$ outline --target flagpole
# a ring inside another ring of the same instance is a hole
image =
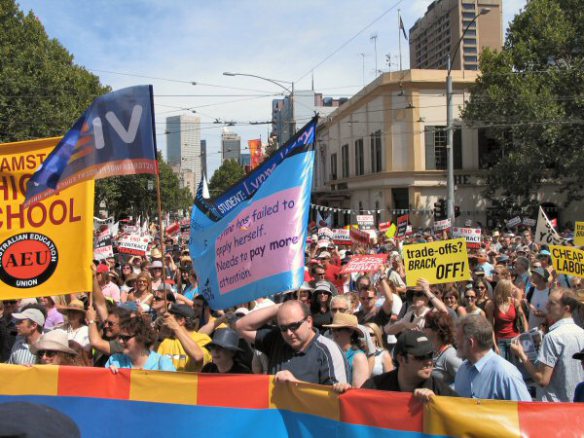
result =
[[[160,167],[158,163],[158,155],[156,135],[156,129],[153,96],[153,88],[150,84],[151,116],[152,114],[152,128],[154,151],[154,155],[156,159],[156,170],[155,177],[156,175],[157,198],[157,206],[159,222],[159,234],[162,257],[162,283],[164,299],[164,305],[165,311],[168,310],[167,295],[165,287],[166,283],[165,252],[165,245],[163,237],[162,209],[161,202],[160,173]]]
[[[401,42],[401,20],[400,9],[398,9],[398,37],[399,57],[399,70],[402,71],[402,61]]]

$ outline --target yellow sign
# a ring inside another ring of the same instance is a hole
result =
[[[580,247],[584,246],[584,222],[576,222],[575,224],[574,239],[574,245],[578,247]]]
[[[393,223],[392,223],[388,230],[385,232],[385,236],[388,238],[394,238],[395,235],[397,231],[397,226]]]
[[[465,238],[403,246],[403,255],[406,272],[406,279],[407,286],[415,286],[419,278],[423,278],[429,281],[430,284],[437,284],[471,280]]]
[[[582,250],[571,247],[550,245],[550,250],[554,267],[557,272],[561,274],[576,276],[584,278],[584,251]]]
[[[38,140],[0,144],[0,300],[67,294],[90,291],[92,287],[92,275],[89,267],[93,256],[93,216],[94,182],[90,181],[76,185],[27,208],[23,208],[27,184],[30,178],[58,143],[61,138],[49,138]]]

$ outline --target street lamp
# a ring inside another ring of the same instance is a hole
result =
[[[228,76],[244,76],[251,77],[267,81],[278,86],[283,89],[290,94],[290,102],[291,116],[290,127],[291,131],[289,137],[291,137],[296,131],[294,111],[294,82],[272,79],[257,75],[244,73],[224,72],[223,75]],[[286,84],[290,84],[291,88],[285,87],[282,83]]]
[[[453,117],[452,94],[453,93],[451,72],[452,68],[451,61],[451,56],[449,52],[447,60],[447,73],[446,88],[447,110],[447,198],[447,216],[450,220],[452,225],[454,225],[455,214],[454,210],[454,176],[453,153]],[[461,42],[469,28],[475,23],[479,16],[490,13],[490,8],[482,8],[467,25],[455,45],[452,58],[455,57],[460,47]]]

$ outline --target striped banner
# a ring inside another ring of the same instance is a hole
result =
[[[27,401],[48,405],[70,416],[79,427],[83,437],[125,436],[132,437],[193,436],[209,432],[214,437],[263,436],[390,437],[457,436],[512,437],[559,436],[563,438],[581,436],[584,431],[584,405],[576,403],[523,403],[442,397],[436,397],[425,405],[412,399],[410,394],[368,390],[351,390],[340,396],[330,391],[328,387],[308,384],[275,384],[272,376],[258,375],[227,375],[172,373],[123,369],[115,376],[108,369],[72,367],[0,365],[0,402]]]

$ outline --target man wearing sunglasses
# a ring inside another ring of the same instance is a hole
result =
[[[458,396],[451,388],[441,380],[432,376],[433,366],[433,345],[429,338],[422,332],[417,330],[405,330],[398,339],[394,351],[395,360],[397,368],[389,372],[369,378],[360,388],[390,391],[412,392],[416,398],[426,401],[435,395]]]
[[[346,383],[348,379],[348,369],[344,355],[336,343],[318,334],[313,328],[309,309],[306,304],[292,300],[280,304],[267,307],[251,312],[236,322],[235,327],[243,338],[250,343],[254,344],[255,348],[266,354],[268,358],[268,373],[275,375],[277,381],[305,382],[329,385],[337,383]],[[277,323],[275,327],[266,325],[275,318]]]

